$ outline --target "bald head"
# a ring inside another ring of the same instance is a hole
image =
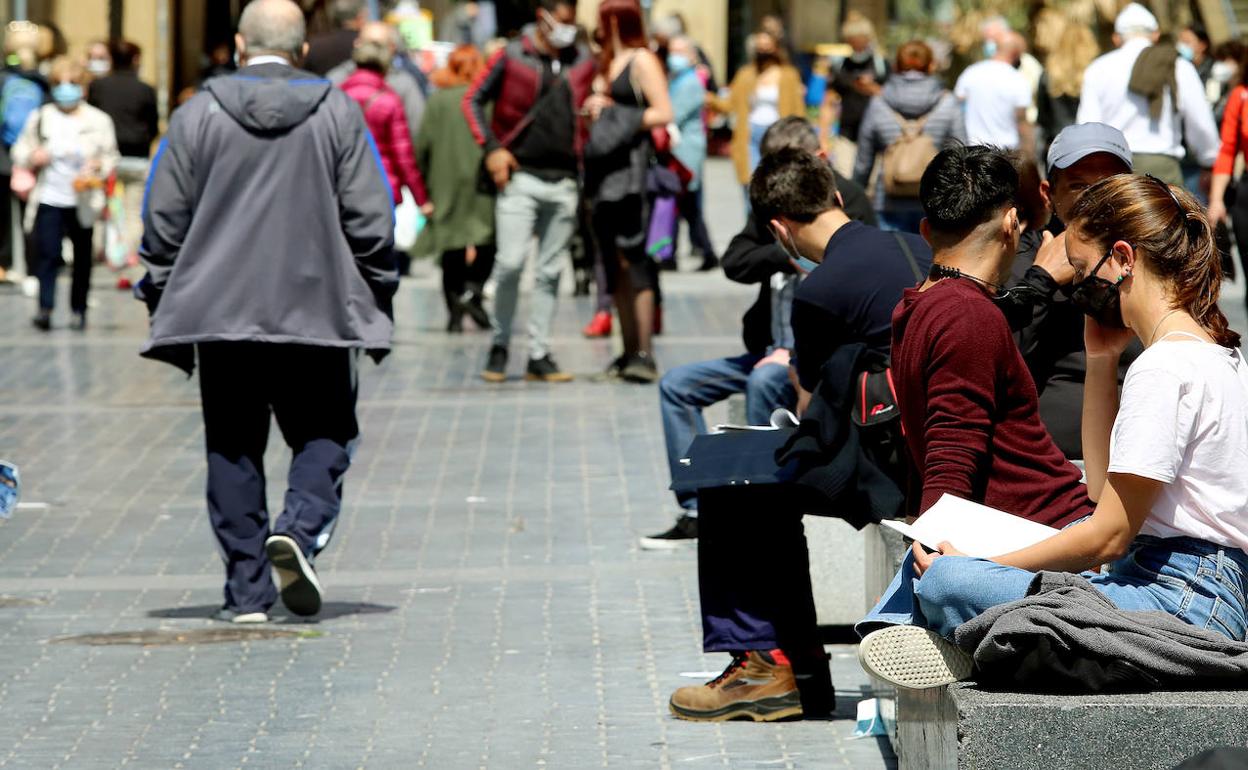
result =
[[[299,6],[291,0],[253,0],[244,9],[240,18],[238,32],[239,47],[244,56],[277,55],[293,60],[301,57],[304,51],[306,28],[303,13]]]

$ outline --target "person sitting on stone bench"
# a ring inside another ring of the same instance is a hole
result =
[[[1093,508],[1077,467],[1068,462],[1041,422],[1036,388],[999,304],[1013,300],[1002,286],[1014,260],[1021,232],[1016,205],[1020,181],[1013,156],[1002,150],[977,146],[952,148],[934,158],[922,177],[920,198],[926,215],[920,229],[934,251],[934,264],[927,283],[906,292],[892,319],[892,371],[909,453],[921,490],[916,512],[922,514],[947,493],[1044,524],[1060,528],[1090,514]],[[856,629],[861,636],[884,624],[910,624],[913,616],[914,554],[907,554],[887,591]]]
[[[970,658],[947,640],[959,626],[991,609],[1026,597],[1038,571],[1079,573],[1119,610],[1168,613],[1195,627],[1217,632],[1234,641],[1244,641],[1248,566],[1248,480],[1242,469],[1248,454],[1248,367],[1239,349],[1240,339],[1216,304],[1223,273],[1211,226],[1194,197],[1153,177],[1117,175],[1086,189],[1071,211],[1065,244],[1081,290],[1094,295],[1101,312],[1086,322],[1088,368],[1084,397],[1083,444],[1090,496],[1097,502],[1093,515],[1032,546],[989,559],[965,558],[953,544],[942,543],[937,554],[915,546],[917,625],[879,629],[862,640],[859,657],[870,673],[902,687],[936,687],[970,675]],[[1146,347],[1132,366],[1119,395],[1117,359],[1134,336]]]
[[[775,408],[795,408],[797,398],[789,378],[790,353],[793,346],[790,312],[799,272],[764,223],[750,215],[743,230],[731,241],[721,261],[726,275],[735,282],[760,285],[758,299],[742,319],[745,354],[691,363],[669,369],[659,381],[659,398],[668,462],[673,472],[695,436],[708,432],[701,410],[733,395],[746,394],[746,422],[751,425],[766,425]],[[773,123],[764,134],[760,147],[763,157],[790,147],[826,159],[813,126],[803,118],[791,116]],[[680,515],[670,529],[639,539],[642,550],[669,550],[696,543],[698,502],[695,493],[677,493]],[[844,201],[844,210],[850,219],[875,224],[875,214],[862,188],[838,176],[837,182]]]
[[[803,499],[791,483],[717,488],[699,491],[699,583],[705,652],[729,652],[733,659],[722,675],[704,685],[680,688],[670,698],[670,709],[679,718],[703,721],[746,718],[761,722],[796,716],[824,716],[832,710],[834,699],[827,658],[818,637],[806,544],[802,527]],[[930,251],[917,235],[888,233],[850,219],[843,208],[833,171],[823,159],[803,150],[785,149],[762,158],[750,186],[753,215],[766,226],[794,264],[804,263],[813,268],[797,290],[792,317],[798,371],[803,387],[813,391],[826,361],[855,345],[887,357],[892,311],[902,294],[930,264]],[[853,372],[847,372],[842,386],[848,391]],[[886,480],[898,501],[902,495]]]

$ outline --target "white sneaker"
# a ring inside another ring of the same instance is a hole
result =
[[[901,688],[914,689],[926,689],[951,684],[969,677],[973,667],[972,658],[955,645],[932,631],[917,626],[897,625],[870,632],[859,644],[858,657],[863,669],[875,677]]]
[[[283,603],[294,615],[311,616],[319,613],[322,602],[322,589],[315,571],[294,539],[286,535],[271,535],[265,542],[266,553],[278,577],[279,591]]]
[[[237,624],[260,624],[269,622],[269,618],[266,612],[258,611],[243,613],[239,613],[227,607],[223,607],[211,616],[216,620]]]

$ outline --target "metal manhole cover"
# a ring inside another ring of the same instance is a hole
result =
[[[46,604],[46,600],[35,598],[26,598],[7,595],[0,595],[0,608],[14,608],[40,606]]]
[[[268,628],[249,628],[223,627],[221,628],[144,630],[64,636],[51,639],[50,643],[80,644],[93,646],[126,645],[154,646],[207,644],[288,639],[303,639],[323,636],[320,632],[315,631]]]

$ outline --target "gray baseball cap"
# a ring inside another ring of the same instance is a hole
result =
[[[1133,157],[1124,136],[1117,128],[1101,123],[1093,122],[1069,126],[1061,131],[1054,139],[1050,146],[1047,157],[1047,172],[1051,175],[1054,169],[1065,169],[1090,155],[1097,153],[1108,153],[1122,160],[1130,170],[1133,165]]]

